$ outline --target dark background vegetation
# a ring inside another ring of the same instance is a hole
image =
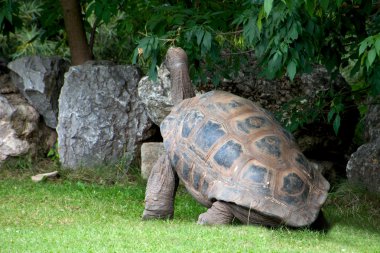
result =
[[[357,0],[349,1],[308,0],[304,1],[285,0],[215,1],[171,1],[153,0],[149,1],[101,0],[63,0],[59,2],[54,0],[0,0],[0,55],[3,61],[8,61],[21,56],[34,54],[45,55],[59,55],[70,59],[73,65],[80,64],[90,59],[111,60],[118,63],[126,64],[137,63],[154,79],[157,73],[157,67],[169,46],[179,46],[185,49],[189,56],[191,78],[195,85],[210,84],[217,86],[223,78],[233,78],[242,66],[253,60],[259,64],[262,76],[266,78],[286,77],[293,80],[298,73],[310,72],[314,64],[320,64],[326,67],[333,78],[341,72],[349,82],[353,91],[348,93],[331,88],[323,99],[322,110],[303,113],[304,117],[295,119],[284,119],[298,124],[288,127],[293,131],[305,123],[322,118],[338,132],[341,125],[341,115],[346,109],[343,101],[353,98],[362,115],[366,112],[367,97],[379,95],[380,88],[380,1]]]

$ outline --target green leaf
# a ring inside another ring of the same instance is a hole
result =
[[[152,57],[152,61],[149,68],[148,73],[150,79],[154,81],[158,80],[157,79],[157,58],[155,54]]]
[[[329,111],[328,116],[328,122],[331,122],[332,119],[335,114],[335,108],[333,108]]]
[[[12,13],[14,8],[13,3],[15,1],[9,0],[7,0],[4,9],[4,15],[11,24],[12,22]]]
[[[268,64],[269,70],[275,72],[279,70],[281,66],[282,58],[282,53],[279,51],[278,51],[274,53],[272,58],[269,60]]]
[[[379,38],[375,40],[375,43],[374,43],[376,51],[378,56],[380,57],[380,35]]]
[[[248,43],[248,44],[252,44],[255,38],[255,30],[256,26],[255,21],[253,18],[250,18],[248,22],[244,25],[243,32],[244,37]]]
[[[264,0],[264,10],[266,14],[266,16],[270,16],[269,15],[272,9],[273,5],[273,0]]]
[[[55,155],[55,150],[51,149],[48,151],[47,157],[51,157]]]
[[[341,119],[340,115],[338,114],[337,114],[334,121],[333,126],[334,131],[337,136],[340,127]]]
[[[200,28],[196,30],[195,34],[197,38],[197,45],[201,45],[202,40],[205,33],[203,29],[201,28]]]
[[[134,51],[133,57],[132,60],[132,64],[136,64],[137,63],[137,59],[139,54],[138,53],[138,47],[136,47]]]
[[[211,49],[211,47],[212,37],[210,32],[205,32],[203,37],[202,44],[203,46],[207,51]]]
[[[338,0],[336,1],[336,5],[339,9],[340,8],[342,4],[344,1],[345,0]]]
[[[293,23],[289,31],[288,32],[288,37],[293,40],[296,40],[298,37],[297,25],[296,22],[293,22]]]
[[[367,59],[368,63],[367,67],[370,67],[374,61],[376,57],[376,52],[375,48],[372,48],[368,53]]]
[[[365,40],[360,43],[359,51],[359,55],[362,55],[365,50],[367,47],[367,40]]]
[[[257,21],[257,26],[260,32],[261,32],[262,28],[262,20],[265,14],[263,10],[264,9],[261,9],[258,16]]]
[[[296,62],[292,61],[290,61],[287,66],[287,73],[290,79],[293,80],[295,76],[297,68],[297,66]]]
[[[371,91],[371,95],[376,96],[380,94],[380,64],[375,64],[374,68],[372,70],[370,75],[368,79],[368,81],[370,85]]]
[[[315,8],[315,4],[314,0],[305,0],[305,6],[307,11],[310,16],[314,16],[313,15]]]
[[[325,12],[328,8],[329,2],[329,0],[320,0],[320,4],[324,11],[325,9]]]

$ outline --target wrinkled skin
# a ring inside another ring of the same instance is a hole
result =
[[[185,52],[182,48],[175,48],[173,47],[168,50],[166,57],[165,64],[170,72],[172,85],[171,88],[171,94],[173,103],[176,104],[180,103],[183,99],[194,97],[195,93],[191,83],[188,71],[188,60],[187,56]]]

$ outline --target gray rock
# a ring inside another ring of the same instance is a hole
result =
[[[154,165],[161,155],[165,153],[165,150],[162,142],[147,142],[142,144],[141,149],[141,174],[144,179],[148,179],[150,175],[152,169]]]
[[[346,168],[347,178],[352,182],[361,184],[371,191],[380,193],[380,105],[374,102],[377,100],[372,97],[369,101],[370,106],[364,119],[364,140],[368,142],[360,146],[351,156]]]
[[[146,112],[143,104],[137,96],[137,85],[141,75],[136,67],[116,65],[104,62],[100,65],[94,61],[86,64],[71,67],[65,75],[65,80],[59,100],[58,135],[58,146],[60,161],[64,167],[75,168],[82,166],[93,166],[115,162],[122,158],[127,158],[127,167],[136,155],[138,145],[145,138],[149,138],[152,124]]]
[[[44,181],[48,179],[55,179],[59,177],[59,173],[58,171],[55,171],[51,172],[39,174],[32,176],[31,177],[32,181],[37,183],[40,182]]]
[[[319,65],[315,65],[311,73],[305,73],[301,75],[297,75],[293,81],[291,81],[286,77],[277,78],[272,80],[268,80],[260,77],[260,69],[256,62],[252,62],[250,65],[244,66],[237,76],[230,80],[225,79],[218,87],[218,89],[224,90],[251,100],[265,108],[273,112],[278,111],[282,106],[290,101],[301,97],[305,99],[303,104],[304,108],[307,105],[314,105],[317,95],[328,90],[333,86],[337,90],[350,88],[341,75],[332,80],[326,68]],[[206,86],[206,91],[209,90]]]
[[[0,162],[6,160],[10,156],[18,156],[26,154],[29,150],[30,146],[26,140],[20,139],[17,135],[16,130],[13,128],[11,119],[13,114],[15,113],[16,109],[4,96],[0,95]]]
[[[41,118],[37,111],[33,108],[17,90],[7,74],[0,77],[0,162],[12,157],[16,157],[26,155],[30,155],[31,157],[35,157],[40,154],[45,154],[54,144],[56,140],[56,132],[45,126],[45,125],[41,120]]]
[[[380,137],[380,104],[377,104],[372,101],[369,101],[370,105],[368,109],[367,114],[365,117],[365,121],[364,134],[365,140],[370,142],[375,140]]]
[[[349,181],[360,184],[367,188],[369,191],[374,192],[380,193],[380,138],[377,139],[369,143],[360,146],[356,152],[352,154],[346,168],[347,174]]]
[[[148,114],[150,118],[155,124],[159,126],[162,121],[170,112],[173,106],[173,102],[171,98],[171,85],[170,74],[164,63],[161,65],[158,70],[157,80],[155,81],[150,80],[148,76],[144,76],[140,81],[138,85],[138,94],[141,100],[145,105]]]
[[[0,94],[6,94],[19,93],[19,91],[17,87],[12,82],[9,74],[5,74],[0,76]]]
[[[11,73],[12,80],[20,90],[25,97],[37,110],[43,117],[47,126],[54,128],[57,126],[58,105],[58,99],[61,88],[63,84],[63,78],[64,74],[69,67],[69,63],[61,58],[55,57],[43,58],[39,56],[31,56],[29,57],[24,57],[13,61],[8,64],[8,68],[12,70]]]

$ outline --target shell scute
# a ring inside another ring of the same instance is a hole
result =
[[[231,140],[227,142],[222,146],[220,148],[213,157],[214,160],[217,164],[225,169],[231,169],[231,167],[235,160],[237,160],[241,155],[243,151],[241,145],[235,141]]]
[[[288,194],[293,195],[298,193],[304,189],[305,184],[303,181],[297,174],[293,173],[290,173],[286,176],[284,176],[283,181],[282,191],[287,193]]]
[[[255,142],[256,147],[264,153],[271,155],[277,158],[279,158],[281,155],[281,141],[279,137],[275,136],[266,136]]]
[[[283,194],[277,196],[277,198],[285,203],[289,206],[296,206],[301,204],[301,205],[306,202],[309,195],[309,187],[308,185],[304,185],[304,189],[301,193],[297,195]]]
[[[226,135],[226,132],[220,124],[216,122],[212,121],[207,121],[199,130],[196,137],[195,142],[196,146],[198,146],[202,151],[207,152],[208,152],[211,147],[221,138]]]
[[[256,165],[250,165],[246,171],[244,177],[250,180],[254,183],[260,184],[264,184],[266,181],[266,177],[268,173],[268,170],[264,167]]]
[[[183,122],[182,131],[182,137],[186,138],[189,137],[190,133],[191,133],[193,128],[197,125],[203,120],[205,116],[200,112],[197,110],[192,110],[188,113],[187,113],[182,122]]]
[[[268,125],[268,121],[265,117],[259,116],[250,116],[242,120],[238,120],[236,121],[237,129],[240,131],[245,134],[249,134],[254,131],[256,131],[260,128],[264,127],[264,126]]]

